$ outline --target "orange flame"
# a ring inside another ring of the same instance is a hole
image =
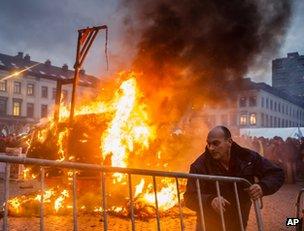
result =
[[[148,116],[144,109],[144,105],[139,105],[139,93],[138,91],[135,77],[131,74],[131,78],[123,82],[115,95],[113,106],[115,109],[115,114],[107,129],[101,138],[101,147],[102,155],[104,160],[110,155],[112,166],[121,167],[127,167],[128,163],[129,153],[134,151],[134,144],[138,143],[143,149],[147,149],[149,146],[149,142],[155,138],[155,133],[154,128],[148,125]],[[114,173],[116,182],[122,182],[123,178],[123,174]]]
[[[160,211],[165,211],[175,206],[178,202],[176,184],[170,181],[171,180],[166,178],[162,180],[162,186],[161,190],[157,192],[157,197],[158,207]],[[142,201],[151,206],[155,207],[155,194],[153,190],[153,185],[151,184],[148,185],[146,190],[144,193],[143,191],[145,183],[145,179],[141,179],[140,183],[136,186],[135,197],[136,198]]]

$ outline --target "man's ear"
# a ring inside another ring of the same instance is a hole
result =
[[[232,138],[228,138],[228,141],[231,145],[233,142]]]

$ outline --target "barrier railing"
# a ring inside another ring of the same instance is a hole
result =
[[[250,187],[250,182],[242,178],[206,175],[192,174],[176,172],[170,172],[151,170],[137,169],[114,167],[110,167],[91,164],[41,159],[0,155],[0,162],[6,162],[4,189],[4,203],[3,226],[4,231],[8,231],[8,208],[9,190],[10,168],[10,164],[22,164],[40,166],[41,183],[40,218],[40,230],[44,231],[44,199],[43,197],[45,185],[45,167],[55,167],[71,169],[73,170],[72,184],[73,196],[73,227],[74,231],[78,231],[77,206],[77,184],[76,170],[95,170],[101,173],[101,186],[103,219],[104,223],[103,227],[105,231],[108,230],[108,216],[107,207],[105,173],[122,173],[128,175],[128,181],[130,201],[130,219],[132,226],[132,231],[136,230],[135,222],[133,198],[132,187],[132,175],[138,175],[151,176],[153,181],[156,212],[157,230],[161,230],[156,183],[156,177],[166,177],[175,179],[177,192],[179,212],[180,226],[181,231],[185,229],[180,196],[179,183],[178,179],[188,179],[192,178],[196,179],[196,186],[200,211],[199,214],[202,228],[205,231],[205,224],[203,207],[201,194],[200,191],[200,180],[214,181],[217,191],[217,196],[221,196],[219,182],[230,182],[234,184],[234,191],[236,199],[238,215],[241,230],[244,230],[240,205],[237,183],[243,183]],[[256,218],[258,231],[263,231],[263,224],[259,205],[257,200],[253,202]],[[220,213],[223,231],[225,231],[225,223],[222,206],[220,208]]]

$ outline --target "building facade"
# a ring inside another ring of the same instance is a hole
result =
[[[23,131],[24,127],[37,122],[42,118],[46,117],[52,112],[56,97],[57,80],[68,80],[73,78],[74,72],[68,69],[67,64],[60,67],[52,66],[50,61],[48,60],[44,63],[35,62],[30,60],[30,56],[28,55],[23,56],[23,53],[19,52],[17,56],[11,56],[4,54],[0,54],[0,132],[8,134],[12,132],[18,132]],[[85,91],[88,92],[94,92],[99,80],[93,76],[87,75],[81,70],[80,79],[80,85],[77,89],[79,94]],[[63,85],[62,96],[64,101],[69,103],[71,96],[72,84]]]
[[[244,79],[242,84],[240,86],[234,99],[226,99],[225,103],[220,105],[211,107],[207,106],[201,110],[201,112],[195,115],[196,119],[200,118],[210,127],[218,125],[224,125],[236,131],[237,131],[241,128],[262,128],[267,127],[271,128],[304,126],[304,110],[303,103],[299,98],[291,96],[272,87],[264,83],[257,83],[253,82],[249,79]]]
[[[299,55],[298,52],[288,53],[286,58],[279,58],[272,61],[272,86],[286,93],[304,98],[304,55]]]

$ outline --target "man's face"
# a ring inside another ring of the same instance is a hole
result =
[[[207,148],[213,159],[218,160],[224,160],[228,155],[231,147],[232,141],[231,139],[226,139],[222,130],[218,129],[217,130],[213,130],[209,132],[207,139]]]

